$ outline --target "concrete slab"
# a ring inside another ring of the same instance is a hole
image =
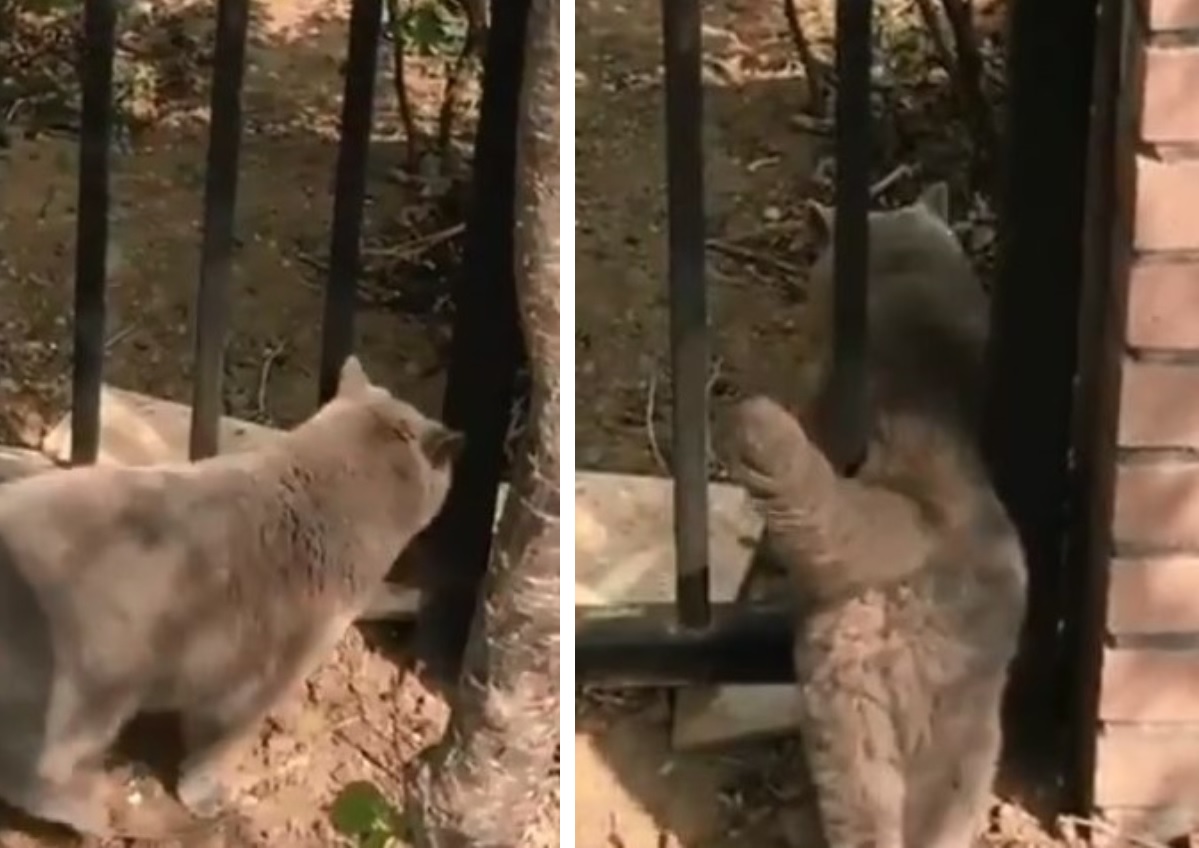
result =
[[[99,453],[96,464],[139,465],[187,461],[191,416],[191,406],[104,384],[101,392]],[[220,419],[218,443],[220,453],[236,452],[254,447],[275,436],[278,430],[226,416]],[[71,447],[71,416],[69,412],[44,438],[41,446],[42,452],[57,462],[69,462]]]
[[[576,602],[579,606],[669,602],[674,599],[674,563],[672,481],[666,478],[579,471],[576,475]],[[795,732],[796,698],[794,687],[787,685],[740,685],[688,688],[677,693],[671,743],[680,750]],[[712,483],[709,488],[710,518],[711,597],[718,602],[734,601],[748,571],[754,545],[761,531],[761,521],[738,486]]]

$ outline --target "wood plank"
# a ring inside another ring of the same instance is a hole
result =
[[[1199,650],[1177,650],[1108,648],[1104,651],[1099,708],[1099,719],[1108,722],[1160,722],[1199,723]]]
[[[1107,629],[1113,635],[1199,632],[1199,555],[1170,555],[1158,557],[1116,559],[1112,564],[1109,575],[1107,611]]]
[[[1100,807],[1186,807],[1195,804],[1199,796],[1199,724],[1171,725],[1160,726],[1107,726],[1098,735],[1095,780],[1095,804]]]

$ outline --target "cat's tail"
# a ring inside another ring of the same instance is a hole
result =
[[[740,403],[732,415],[731,457],[734,475],[764,516],[771,555],[777,557],[809,600],[831,599],[859,589],[900,579],[925,566],[933,545],[928,524],[917,503],[893,491],[839,477],[823,454],[807,437],[801,425],[779,405],[766,397],[755,397]]]

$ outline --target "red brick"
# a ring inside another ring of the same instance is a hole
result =
[[[1106,727],[1098,734],[1095,779],[1095,803],[1102,807],[1193,806],[1199,795],[1199,724],[1168,725],[1164,728]]]
[[[1112,534],[1117,543],[1164,547],[1175,550],[1199,550],[1199,465],[1192,463],[1138,464],[1122,465],[1117,469]]]
[[[1199,365],[1146,363],[1126,360],[1123,371],[1119,425],[1119,445],[1127,447],[1199,447]]]
[[[1171,31],[1199,27],[1199,0],[1141,0],[1145,19],[1150,30],[1155,31]]]
[[[1099,710],[1099,718],[1104,721],[1125,722],[1199,722],[1199,651],[1107,649],[1104,654]]]
[[[1112,564],[1109,575],[1107,611],[1107,629],[1111,634],[1199,632],[1199,555],[1174,555],[1157,558],[1129,559],[1118,560]]]
[[[1137,173],[1134,236],[1134,246],[1141,251],[1199,250],[1199,160],[1180,160],[1165,162],[1140,154],[1136,161]]]
[[[1141,136],[1144,140],[1154,143],[1188,143],[1199,139],[1199,101],[1193,96],[1199,85],[1199,46],[1180,47],[1146,47],[1144,59],[1144,89],[1142,95]]]
[[[1130,273],[1127,324],[1127,342],[1134,347],[1153,349],[1199,349],[1199,261],[1181,262],[1139,262],[1134,264]]]

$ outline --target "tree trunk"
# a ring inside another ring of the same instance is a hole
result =
[[[522,326],[529,357],[533,387],[522,458],[514,470],[511,491],[504,506],[447,731],[443,740],[423,755],[409,773],[408,808],[415,844],[435,848],[506,848],[517,846],[540,810],[559,738],[559,496],[559,300],[559,9],[557,0],[532,0],[528,21],[517,160],[515,271]]]

